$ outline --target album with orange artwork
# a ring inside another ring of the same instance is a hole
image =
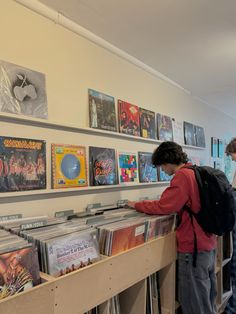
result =
[[[87,177],[86,154],[86,148],[83,146],[70,145],[52,144],[52,187],[55,189],[59,188],[78,187],[88,186]]]
[[[114,255],[121,252],[128,250],[137,246],[144,243],[145,241],[145,237],[146,223],[144,222],[136,223],[138,222],[130,222],[130,226],[122,226],[112,231],[112,242],[110,245],[110,250],[109,255]],[[123,225],[125,224],[122,221]]]
[[[0,137],[0,192],[20,191],[40,189],[46,189],[46,142],[41,140],[29,139],[25,138],[5,137]]]
[[[124,133],[129,135],[140,136],[140,124],[139,111],[139,107],[137,106],[121,100],[118,100],[118,104],[119,122],[119,129],[120,133]]]
[[[137,159],[137,155],[136,153],[128,152],[124,152],[118,151],[117,156],[118,162],[119,182],[120,183],[138,183],[138,172]]]
[[[40,283],[40,274],[39,269],[38,254],[36,249],[29,244],[25,244],[24,247],[18,248],[16,243],[15,249],[10,251],[3,249],[0,255],[0,287],[1,285],[0,294],[0,300],[7,297],[11,296],[30,289]]]

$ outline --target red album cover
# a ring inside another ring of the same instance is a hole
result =
[[[145,223],[140,223],[121,229],[120,229],[113,231],[112,244],[112,246],[111,251],[109,255],[114,255],[116,254],[130,249],[144,243],[145,241]]]
[[[120,133],[123,133],[136,136],[140,136],[140,126],[139,111],[139,107],[137,106],[124,101],[118,100],[118,104],[119,122],[119,129]]]

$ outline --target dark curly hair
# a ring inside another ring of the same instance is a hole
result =
[[[183,153],[182,147],[178,144],[174,142],[170,141],[166,141],[159,145],[154,152],[152,156],[152,162],[154,166],[159,166],[165,164],[172,164],[179,165],[183,163],[187,163],[188,159],[187,155],[184,151]]]
[[[230,142],[226,147],[225,152],[228,156],[229,155],[232,153],[236,153],[236,138],[233,138]]]

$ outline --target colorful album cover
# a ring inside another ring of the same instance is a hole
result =
[[[0,60],[0,111],[4,112],[30,116],[37,118],[47,119],[48,115],[47,102],[46,88],[45,83],[45,75],[39,72],[35,71],[10,63]]]
[[[99,247],[97,230],[93,229],[89,229],[85,231],[76,232],[61,236],[50,239],[46,241],[47,262],[48,266],[48,273],[54,277],[58,277],[75,270],[86,266],[91,264],[100,259]]]
[[[157,113],[157,138],[162,141],[173,141],[173,131],[172,120],[170,117]]]
[[[218,139],[218,156],[219,158],[223,158],[224,156],[224,143],[222,139]]]
[[[139,182],[157,182],[157,168],[153,166],[152,161],[152,153],[144,152],[138,152],[138,156]]]
[[[177,121],[176,119],[172,119],[173,133],[173,138],[174,142],[178,143],[179,145],[183,145],[185,144],[184,137],[184,130],[183,121]]]
[[[118,163],[119,179],[119,183],[138,183],[138,174],[137,157],[136,153],[124,152],[118,152],[118,159],[117,157]]]
[[[185,121],[184,122],[184,132],[185,144],[188,145],[192,146],[196,146],[196,144],[195,129],[194,125]]]
[[[8,137],[0,137],[0,192],[19,191],[39,189],[46,189],[46,142],[44,141],[31,139]]]
[[[205,138],[204,128],[199,126],[194,126],[195,130],[196,146],[200,147],[204,147],[204,148],[206,147]]]
[[[164,172],[161,167],[158,167],[158,177],[159,181],[170,181],[172,178],[173,177],[169,175]]]
[[[140,115],[140,128],[141,136],[145,138],[157,139],[156,138],[156,129],[155,116],[155,112],[150,111],[142,108],[139,109]]]
[[[145,242],[145,237],[146,223],[138,223],[118,229],[113,231],[112,238],[111,249],[109,253],[111,256],[130,249],[142,244]]]
[[[218,139],[214,137],[211,137],[211,157],[216,158],[218,157]]]
[[[31,246],[0,254],[0,300],[7,297],[30,289],[34,286],[40,284],[40,276],[38,258],[37,250]]]
[[[110,96],[94,90],[90,89],[88,91],[89,103],[89,107],[90,127],[92,128],[96,128],[111,131],[117,131],[116,113],[115,110],[115,101],[114,97]]]
[[[136,136],[140,136],[140,126],[139,111],[139,107],[137,106],[124,101],[118,100],[119,123],[119,129],[120,133],[123,133]]]
[[[52,185],[54,189],[61,188],[78,187],[88,186],[87,179],[86,151],[86,148],[82,146],[70,145],[52,144],[52,173],[53,179]]]
[[[94,186],[103,185],[111,185],[118,184],[117,167],[116,157],[114,149],[105,148],[97,147],[89,147],[89,162],[90,168],[89,166],[90,174],[90,185]]]

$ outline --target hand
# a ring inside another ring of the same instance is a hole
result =
[[[135,208],[135,203],[137,202],[132,201],[128,201],[127,204],[128,207],[131,208]]]

